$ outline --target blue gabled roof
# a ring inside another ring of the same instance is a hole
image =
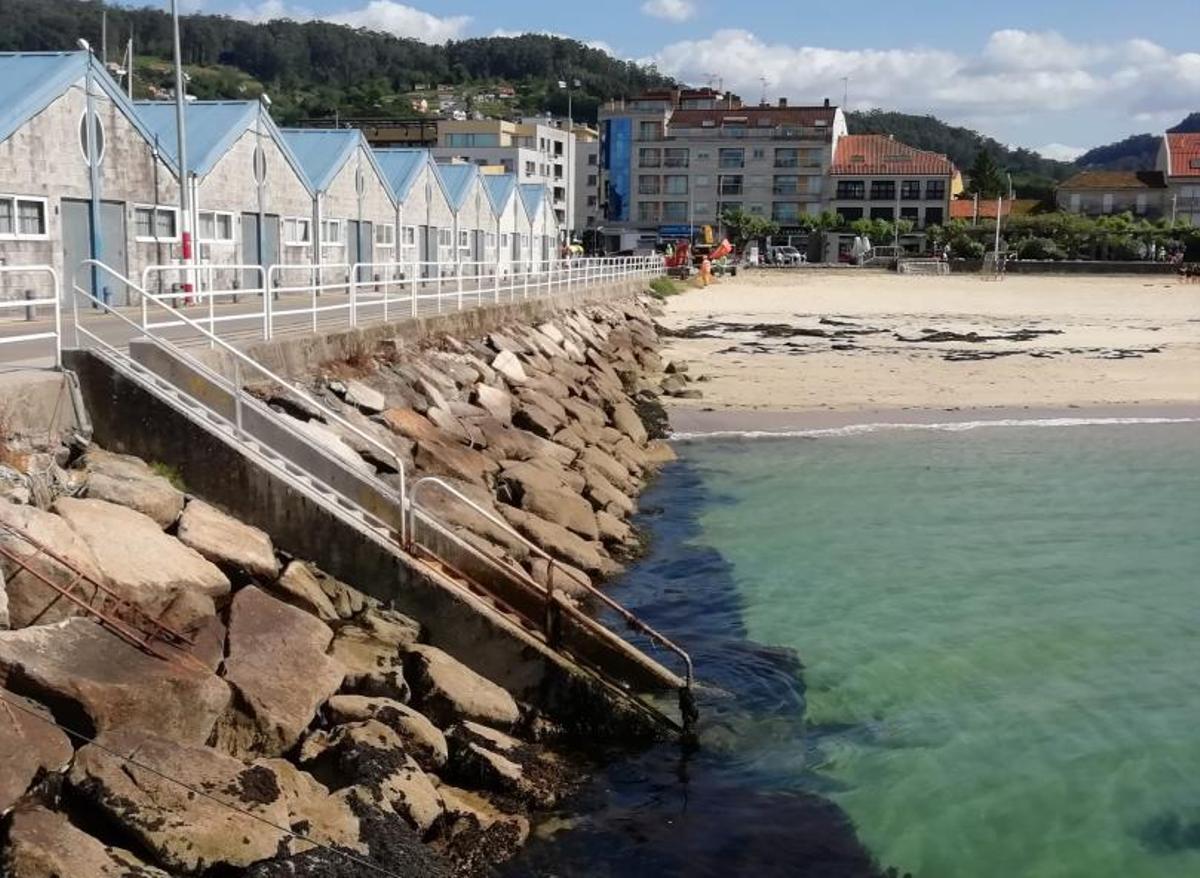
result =
[[[123,113],[149,143],[154,143],[154,135],[139,116],[124,92],[90,52],[81,50],[70,52],[32,52],[0,53],[0,142],[8,138],[30,119],[46,108],[91,70],[94,82]],[[166,153],[162,158],[174,172],[176,168],[174,160]]]
[[[546,194],[546,190],[544,184],[534,183],[524,183],[519,186],[520,195],[527,212],[531,219],[536,215],[545,202]]]
[[[516,191],[516,176],[512,174],[483,174],[482,178],[485,186],[491,196],[496,212],[502,211]]]
[[[260,106],[257,101],[221,101],[201,102],[197,101],[186,104],[186,122],[188,162],[190,173],[200,176],[208,174],[220,159],[257,120]],[[136,110],[149,129],[158,137],[159,147],[173,160],[177,160],[176,108],[174,102],[150,101],[135,102]]]
[[[356,129],[281,129],[284,140],[295,155],[313,190],[320,192],[328,188],[342,168],[364,142],[360,131]]]
[[[477,165],[461,163],[435,163],[435,169],[442,178],[451,206],[457,211],[462,207],[471,191],[473,183],[478,175]]]
[[[407,148],[372,149],[376,162],[382,170],[385,179],[392,190],[394,197],[401,202],[405,201],[421,170],[431,164],[430,155],[427,150]],[[444,191],[444,183],[439,180]]]

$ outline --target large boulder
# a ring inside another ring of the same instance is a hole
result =
[[[134,509],[152,518],[164,529],[173,525],[184,508],[184,494],[174,487],[167,478],[154,472],[146,463],[139,458],[93,449],[88,451],[84,459],[87,475],[84,492],[87,497],[104,500]]]
[[[199,500],[192,499],[187,505],[180,519],[177,534],[179,540],[209,560],[224,568],[243,572],[253,577],[271,581],[279,575],[279,566],[270,537],[265,532],[243,523]]]
[[[318,708],[343,684],[344,668],[325,654],[334,636],[330,628],[312,615],[273,598],[252,585],[239,591],[231,604],[225,677],[238,694],[231,719],[223,723],[218,735],[221,745],[231,752],[276,756],[293,747],[311,722]]]
[[[344,689],[355,694],[389,698],[405,702],[409,696],[409,688],[404,673],[402,653],[417,641],[421,630],[417,622],[395,611],[373,608],[338,629],[332,643],[329,655],[345,669]]]
[[[599,408],[577,397],[568,397],[560,399],[560,403],[574,421],[587,431],[598,430],[604,427],[607,421],[603,411]]]
[[[265,766],[251,766],[209,747],[179,743],[150,735],[118,733],[103,736],[99,745],[87,745],[78,752],[68,780],[75,792],[102,816],[119,826],[153,854],[155,862],[172,871],[199,873],[209,869],[243,868],[284,851],[290,835],[274,827],[288,827],[290,816],[276,776]],[[178,781],[207,794],[197,796]]]
[[[386,403],[384,394],[360,381],[352,379],[344,382],[344,390],[343,397],[346,403],[355,407],[368,414],[380,413],[385,407]]]
[[[500,422],[505,423],[511,421],[513,402],[512,396],[505,390],[482,383],[476,383],[472,395],[472,401],[485,410]]]
[[[0,545],[28,565],[28,569],[20,569],[7,557],[0,557],[0,566],[4,580],[2,590],[6,592],[8,608],[8,625],[14,629],[30,625],[51,624],[82,613],[81,608],[41,581],[33,571],[62,587],[68,586],[77,576],[70,569],[45,555],[8,527],[20,531],[102,584],[106,582],[90,546],[61,517],[35,507],[0,502]],[[94,589],[81,582],[76,589],[82,599],[91,600]]]
[[[64,815],[39,806],[18,808],[11,816],[6,843],[0,856],[0,873],[10,878],[169,878],[168,874],[143,862],[130,852],[106,845],[77,828]]]
[[[482,485],[486,480],[498,467],[496,462],[474,449],[438,440],[419,442],[415,458],[416,466],[426,474],[447,476]]]
[[[448,755],[447,744],[443,733],[425,716],[406,704],[388,698],[375,698],[358,695],[337,695],[330,699],[325,708],[325,712],[332,724],[341,725],[376,720],[385,725],[397,734],[403,743],[405,751],[411,755],[424,770],[437,771],[445,765]]]
[[[587,541],[560,525],[511,507],[503,506],[501,510],[508,521],[525,536],[549,554],[581,569],[593,576],[602,576],[609,572],[609,566],[595,544]]]
[[[578,459],[579,466],[587,466],[595,469],[610,483],[627,493],[631,493],[636,487],[628,469],[615,458],[595,446],[586,449],[580,455]]]
[[[303,834],[317,844],[339,846],[363,853],[365,847],[360,841],[360,822],[345,796],[331,794],[330,790],[309,774],[299,769],[285,759],[277,758],[265,758],[254,761],[254,766],[266,768],[273,773],[289,815],[291,828],[303,827]],[[294,855],[314,849],[313,844],[294,838],[289,841],[289,852]]]
[[[56,501],[54,509],[83,539],[91,549],[110,585],[119,595],[151,614],[159,614],[169,607],[181,592],[192,592],[215,599],[230,593],[230,582],[215,565],[175,538],[164,533],[155,521],[139,512],[101,500],[65,498]]]
[[[546,439],[551,439],[559,429],[566,425],[566,417],[559,417],[533,402],[522,400],[513,414],[513,425]]]
[[[615,485],[596,467],[585,464],[580,464],[578,470],[585,480],[585,494],[597,510],[605,510],[618,517],[628,517],[636,511],[636,504],[632,497]]]
[[[43,705],[7,691],[0,690],[4,700],[0,705],[0,815],[6,813],[30,788],[44,774],[62,773],[69,765],[74,754],[70,739],[54,723],[54,718]]]
[[[57,717],[68,719],[78,728],[91,728],[100,733],[124,729],[146,731],[185,744],[206,742],[218,718],[228,706],[231,696],[229,685],[199,663],[173,656],[166,659],[147,654],[88,619],[75,618],[50,626],[39,626],[5,634],[0,640],[0,674],[9,689],[54,706]]]
[[[451,751],[446,774],[454,780],[471,788],[488,790],[533,807],[550,808],[556,804],[558,796],[557,784],[566,782],[560,776],[567,772],[551,757],[545,757],[533,748],[502,732],[478,723],[463,721],[449,728],[445,734]]]
[[[306,739],[299,752],[300,763],[319,775],[335,778],[353,793],[360,802],[385,809],[401,816],[420,834],[427,834],[444,811],[441,798],[431,780],[405,750],[403,741],[392,729],[375,719],[339,726],[329,732],[317,731]]]
[[[519,502],[522,509],[545,520],[556,522],[571,531],[589,540],[594,540],[600,537],[595,514],[589,502],[580,495],[565,488],[526,485],[522,491]]]
[[[647,431],[641,419],[632,405],[626,402],[614,404],[611,411],[613,426],[639,446],[644,446],[648,439]]]
[[[321,581],[304,561],[291,560],[278,580],[268,586],[274,595],[290,604],[314,615],[322,621],[327,623],[337,621],[340,616],[332,601],[322,588]]]
[[[500,864],[513,858],[518,854],[528,838],[530,829],[528,820],[520,815],[505,814],[475,793],[444,785],[439,788],[446,807],[444,824],[435,845],[455,866],[456,873],[464,875],[488,874]]]
[[[575,451],[559,443],[522,429],[507,426],[492,418],[476,420],[472,425],[478,432],[485,454],[496,460],[525,460],[544,459],[557,462],[564,465],[572,462],[576,455]]]
[[[327,425],[314,420],[298,420],[293,418],[287,422],[297,432],[306,438],[315,446],[342,463],[351,470],[367,475],[375,475],[375,468],[365,460],[351,445],[344,441],[338,431]]]
[[[436,723],[447,724],[461,717],[502,727],[512,727],[520,718],[520,711],[514,699],[507,691],[483,677],[436,647],[425,645],[413,645],[405,660],[406,673],[420,709]]]
[[[528,380],[528,376],[518,357],[511,350],[501,350],[499,354],[491,361],[491,367],[500,374],[512,385],[523,384]]]

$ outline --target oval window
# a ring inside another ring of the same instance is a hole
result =
[[[253,157],[253,174],[256,184],[260,186],[263,185],[267,177],[267,161],[264,149],[261,145],[256,145]]]
[[[357,168],[356,171],[355,184],[356,192],[360,197],[364,194],[366,185],[365,176],[361,168]]]
[[[99,116],[93,116],[94,124],[93,128],[95,141],[93,146],[97,165],[102,163],[105,152],[105,135],[103,123]],[[88,115],[85,110],[80,119],[79,128],[79,140],[81,150],[85,163],[90,165],[90,157],[87,128]]]

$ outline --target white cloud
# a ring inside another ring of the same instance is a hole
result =
[[[469,16],[462,15],[441,17],[392,0],[371,0],[361,7],[317,14],[307,8],[289,5],[285,0],[263,0],[255,5],[243,5],[232,13],[234,17],[252,21],[265,21],[277,19],[304,21],[317,19],[416,39],[429,43],[441,43],[462,37],[471,20]]]
[[[653,17],[676,22],[682,22],[692,18],[696,11],[694,4],[689,0],[647,0],[641,6],[641,11],[645,14]]]
[[[1069,162],[1073,161],[1086,152],[1086,148],[1071,146],[1059,143],[1051,143],[1035,148],[1036,152],[1045,158]]]
[[[1056,32],[996,31],[976,53],[927,47],[845,50],[770,42],[746,30],[721,30],[709,37],[671,43],[650,58],[665,73],[691,83],[706,82],[714,72],[722,77],[726,86],[752,99],[760,94],[760,77],[766,76],[771,91],[800,103],[815,103],[827,97],[836,103],[843,101],[844,77],[849,77],[849,109],[882,108],[937,115],[964,124],[978,123],[986,130],[1017,126],[1045,139],[1047,128],[1068,112],[1108,119],[1116,130],[1127,130],[1136,119],[1176,120],[1195,109],[1200,87],[1200,52],[1174,53],[1146,39],[1131,39],[1103,45],[1074,43]]]

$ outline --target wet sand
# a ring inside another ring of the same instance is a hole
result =
[[[856,423],[1081,416],[1107,411],[1114,417],[1195,416],[1200,409],[1200,285],[1182,285],[1170,277],[1045,278],[1016,276],[991,284],[973,276],[919,277],[877,273],[750,273],[669,299],[662,325],[690,337],[668,338],[664,359],[686,360],[702,398],[670,400],[675,429],[799,429]]]

